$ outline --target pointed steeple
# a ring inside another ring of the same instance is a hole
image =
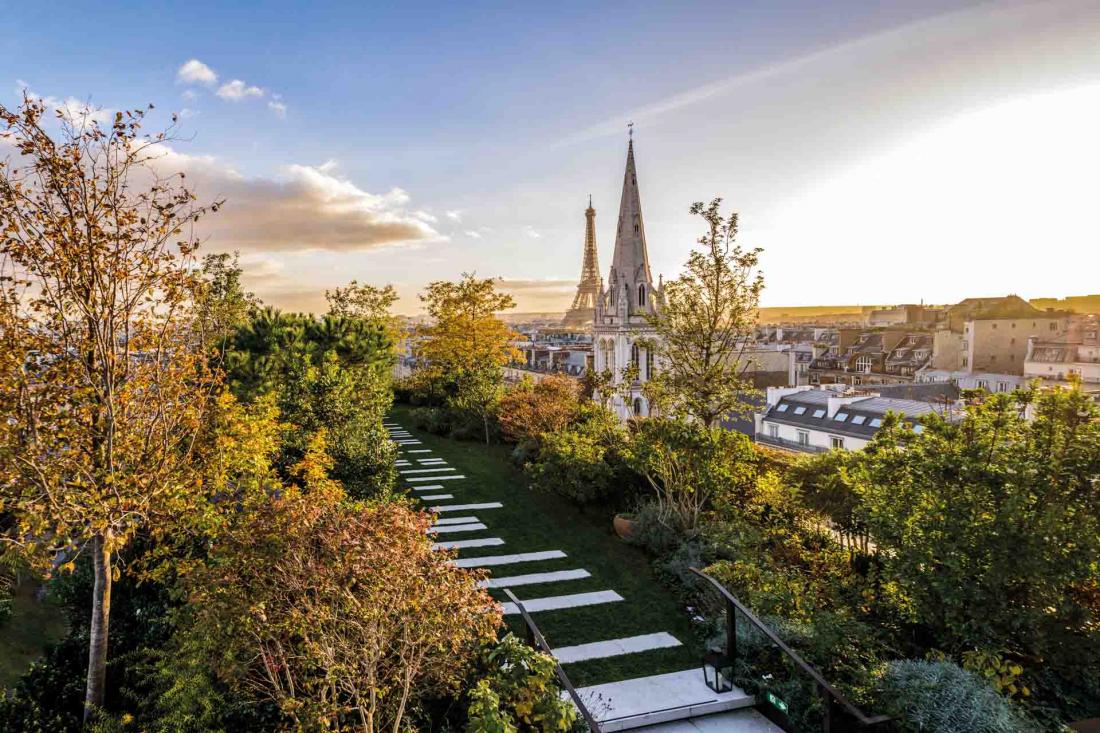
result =
[[[611,269],[619,283],[619,287],[631,293],[631,311],[638,310],[637,305],[648,305],[648,299],[638,302],[637,294],[638,286],[644,284],[647,291],[652,290],[652,278],[649,265],[632,138],[628,144],[626,165]]]

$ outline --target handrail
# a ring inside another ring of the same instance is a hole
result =
[[[549,645],[521,601],[507,588],[503,588],[503,592],[518,609],[527,629],[528,642],[537,649],[552,656],[552,652]],[[575,689],[564,670],[555,658],[555,674],[581,714],[592,733],[601,733],[600,727]]]
[[[707,581],[716,588],[726,601],[738,610],[774,644],[792,660],[796,666],[809,675],[822,691],[842,707],[845,711],[858,720],[861,725],[872,726],[888,722],[894,719],[892,716],[884,715],[869,717],[851,703],[840,691],[836,689],[812,666],[806,662],[773,631],[758,618],[719,582],[697,568],[688,568],[691,572]]]

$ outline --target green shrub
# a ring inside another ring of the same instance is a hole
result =
[[[1035,728],[1008,701],[996,692],[987,680],[950,662],[934,662],[915,660],[902,660],[889,663],[878,687],[879,706],[881,710],[898,717],[902,731],[935,731],[939,733],[1021,733]]]
[[[533,488],[557,494],[582,505],[606,499],[612,493],[614,472],[605,459],[607,449],[597,436],[575,430],[567,430],[545,435],[536,461],[528,466]]]
[[[447,409],[436,407],[416,407],[409,411],[409,418],[414,428],[422,430],[437,435],[446,435],[450,433],[451,427],[450,414]]]
[[[530,647],[512,634],[508,634],[495,645],[486,649],[480,662],[482,676],[467,693],[468,708],[466,729],[468,733],[513,733],[517,731],[548,733],[564,733],[572,728],[577,717],[577,711],[571,702],[562,700],[555,676],[556,663],[553,658]]]

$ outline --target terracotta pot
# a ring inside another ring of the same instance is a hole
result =
[[[633,536],[634,531],[636,527],[636,521],[628,515],[618,514],[613,518],[613,525],[615,533],[622,539],[628,539]]]

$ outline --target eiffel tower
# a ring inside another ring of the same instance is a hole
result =
[[[589,205],[585,212],[586,224],[583,261],[581,277],[572,306],[566,313],[562,321],[562,326],[571,327],[590,326],[593,322],[596,302],[602,290],[602,283],[599,272],[594,223],[595,212],[589,195]]]

